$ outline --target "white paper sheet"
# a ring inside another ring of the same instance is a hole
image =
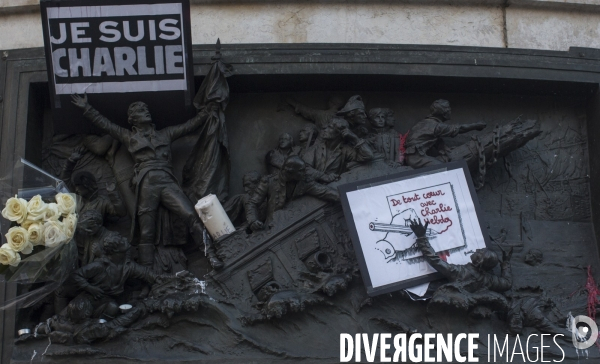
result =
[[[420,297],[422,297],[426,292],[429,286],[429,282],[423,284],[408,288],[405,290]]]
[[[423,222],[429,221],[427,236],[432,246],[439,255],[449,263],[458,264],[465,264],[470,261],[469,257],[476,249],[485,247],[485,243],[464,173],[461,168],[441,172],[348,192],[348,200],[373,287],[377,287],[435,273],[434,269],[425,262],[415,245],[416,239],[410,228],[410,219],[420,218]]]

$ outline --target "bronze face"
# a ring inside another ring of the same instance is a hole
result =
[[[131,124],[135,126],[140,126],[144,124],[151,124],[152,122],[151,114],[150,113],[147,106],[145,104],[138,106],[134,112],[130,114],[129,119]]]
[[[291,147],[293,142],[293,140],[291,136],[287,133],[284,133],[279,136],[279,147],[282,149],[287,149]]]
[[[364,110],[365,109],[354,109],[356,110],[352,110],[346,114],[346,119],[354,125],[362,125],[366,124],[367,118],[366,114]]]
[[[373,115],[372,115],[370,119],[371,125],[375,128],[381,128],[385,127],[386,123],[386,116],[384,112],[380,112]]]

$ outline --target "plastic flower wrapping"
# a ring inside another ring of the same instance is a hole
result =
[[[77,249],[74,239],[77,222],[78,197],[71,193],[63,182],[22,158],[14,167],[11,175],[0,179],[2,209],[0,223],[2,234],[0,248],[0,275],[9,283],[18,284],[18,294],[16,298],[5,303],[0,309],[12,307],[22,308],[29,307],[40,301],[59,287],[73,270],[77,269]]]

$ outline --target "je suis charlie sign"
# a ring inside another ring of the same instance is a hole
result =
[[[188,0],[128,1],[41,1],[41,8],[47,64],[55,127],[71,133],[89,131],[89,125],[81,120],[81,113],[70,104],[70,95],[86,93],[92,105],[116,123],[126,124],[126,112],[128,104],[135,101],[143,101],[147,103],[159,127],[184,121],[193,113],[192,101],[194,90],[189,4]]]

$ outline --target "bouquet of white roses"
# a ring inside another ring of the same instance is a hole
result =
[[[45,202],[39,194],[27,201],[16,196],[8,199],[2,213],[4,218],[13,222],[12,226],[5,235],[7,242],[0,247],[0,264],[16,266],[21,262],[21,254],[28,255],[32,253],[34,246],[43,246],[52,248],[68,242],[73,238],[77,221],[75,195],[68,193],[58,193],[54,196],[55,202]]]
[[[78,251],[74,240],[78,208],[82,205],[77,203],[76,195],[70,193],[64,182],[24,159],[20,159],[14,166],[10,174],[0,178],[0,201],[6,203],[1,212],[4,219],[0,218],[0,226],[2,230],[0,248],[0,274],[7,283],[20,285],[19,294],[0,305],[0,311],[12,307],[24,308],[32,306],[57,289],[77,267]]]

